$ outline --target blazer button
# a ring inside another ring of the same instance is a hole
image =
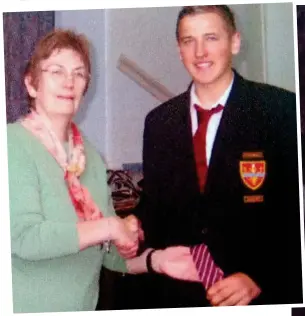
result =
[[[206,235],[208,233],[208,229],[207,228],[203,228],[201,232],[202,232],[203,235]]]

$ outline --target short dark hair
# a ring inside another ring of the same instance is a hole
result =
[[[182,19],[186,16],[199,14],[212,12],[217,13],[223,18],[226,23],[228,28],[232,33],[236,32],[236,26],[234,14],[232,10],[226,5],[203,5],[201,6],[184,6],[180,11],[178,15],[176,26],[176,38],[178,42],[179,40],[179,26]]]

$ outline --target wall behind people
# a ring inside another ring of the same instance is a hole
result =
[[[54,28],[55,20],[54,11],[48,11],[46,12],[40,11],[38,12],[8,12],[3,14],[3,40],[4,48],[5,70],[6,104],[6,117],[7,123],[12,123],[28,112],[28,96],[23,81],[23,76],[28,60],[31,55],[37,40],[49,32]]]
[[[266,52],[266,81],[273,84],[287,89],[295,92],[294,51],[293,20],[292,9],[292,3],[283,3],[279,6],[274,3],[271,4],[266,4],[263,6],[264,14],[264,24]]]
[[[123,54],[135,62],[144,70],[163,84],[174,94],[182,93],[189,84],[190,79],[179,58],[175,37],[175,24],[180,7],[167,7],[165,8],[148,8],[66,11],[57,11],[55,15],[55,26],[60,27],[70,27],[86,34],[93,44],[93,79],[94,85],[89,90],[85,101],[85,105],[78,118],[81,127],[105,158],[109,167],[119,168],[123,163],[142,162],[142,137],[145,114],[161,103],[116,68],[119,56]],[[237,23],[242,33],[243,41],[241,53],[233,64],[241,74],[250,79],[257,81],[263,81],[281,86],[294,91],[294,68],[289,66],[294,57],[292,46],[286,44],[278,50],[277,43],[293,39],[292,22],[292,4],[249,4],[231,6],[236,13]],[[274,36],[273,31],[280,28],[284,38],[270,40],[269,36]],[[285,66],[282,62],[283,57],[287,62]]]

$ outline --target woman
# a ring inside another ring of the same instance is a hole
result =
[[[38,44],[29,62],[24,80],[30,100],[30,113],[7,127],[8,144],[12,266],[14,312],[40,312],[94,310],[97,302],[99,273],[102,265],[116,271],[127,272],[126,264],[122,257],[129,258],[136,254],[138,246],[139,229],[135,218],[123,220],[115,215],[107,189],[106,169],[98,153],[83,135],[72,120],[89,85],[91,69],[89,55],[89,46],[85,38],[70,31],[56,30],[44,37]]]
[[[95,310],[98,297],[99,274],[102,266],[111,270],[135,274],[149,272],[165,273],[172,277],[199,281],[195,267],[192,262],[189,247],[174,247],[164,250],[146,249],[140,257],[133,257],[137,254],[139,239],[143,239],[143,233],[136,218],[131,216],[123,220],[116,216],[107,187],[106,168],[98,153],[73,122],[73,118],[78,110],[83,96],[89,87],[91,69],[88,41],[82,36],[71,31],[55,30],[44,37],[38,44],[28,64],[24,80],[29,97],[30,109],[29,114],[7,127],[8,145],[12,268],[13,290],[13,307],[15,313],[22,312],[90,311]]]

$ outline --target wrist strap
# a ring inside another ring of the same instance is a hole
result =
[[[156,250],[154,249],[152,250],[148,253],[148,254],[146,258],[146,265],[148,273],[156,274],[157,272],[153,269],[152,264],[152,255]]]

